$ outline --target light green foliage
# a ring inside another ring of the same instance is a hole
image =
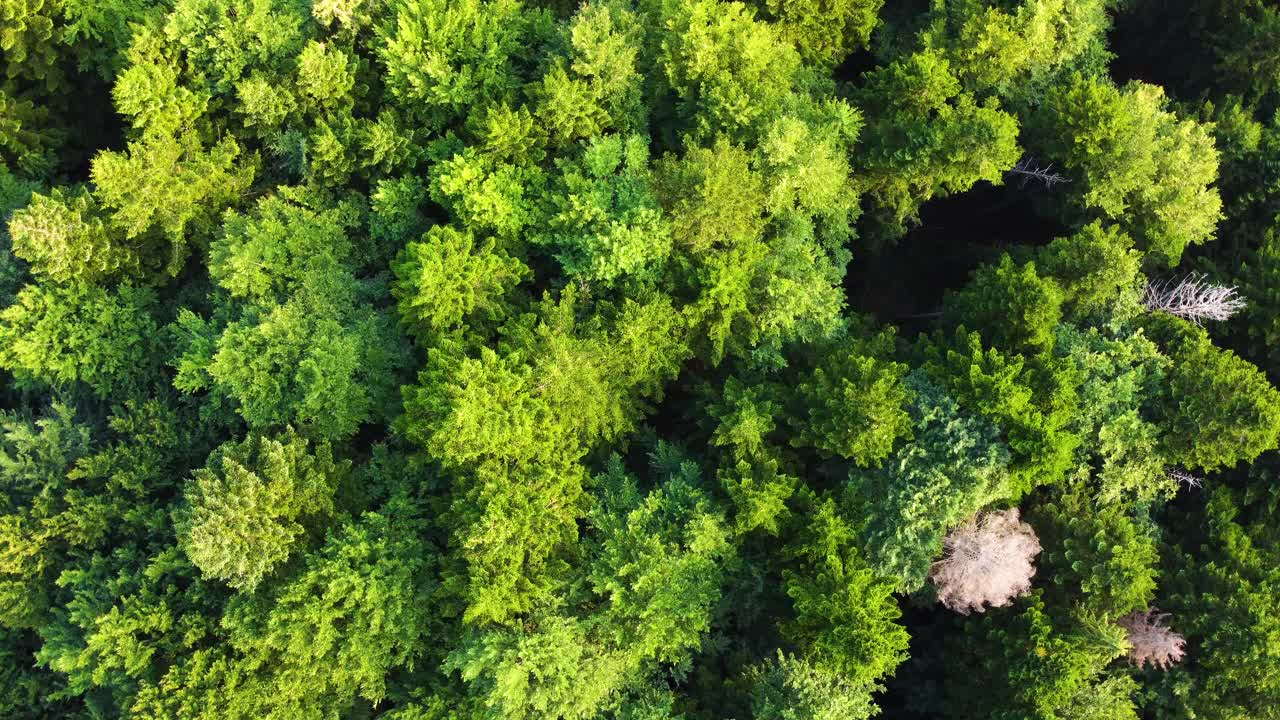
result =
[[[1163,466],[1167,463],[1159,439],[1160,428],[1149,419],[1170,371],[1170,361],[1142,332],[1113,338],[1095,329],[1083,331],[1070,326],[1059,326],[1055,352],[1066,358],[1080,373],[1079,400],[1071,425],[1073,430],[1081,439],[1077,452],[1080,473],[1095,480],[1099,497],[1105,502],[1113,502],[1129,494],[1148,500],[1158,494],[1168,494],[1171,488]]]
[[[145,238],[148,233],[157,233],[171,246],[162,258],[164,270],[171,275],[177,275],[189,255],[188,233],[209,233],[214,227],[213,218],[245,192],[254,177],[255,161],[244,157],[236,142],[228,138],[207,149],[187,135],[180,137],[154,137],[130,144],[127,152],[103,152],[94,159],[92,171],[98,202],[109,212],[113,226],[129,240]]]
[[[1280,679],[1271,671],[1280,656],[1280,609],[1276,606],[1277,544],[1274,501],[1252,514],[1247,509],[1248,497],[1220,487],[1210,494],[1202,513],[1179,514],[1167,548],[1162,549],[1164,572],[1158,599],[1162,610],[1172,613],[1176,630],[1183,634],[1192,653],[1188,662],[1157,678],[1153,684],[1161,691],[1149,709],[1173,717],[1202,717],[1211,720],[1243,720],[1280,701]]]
[[[113,230],[104,220],[91,195],[83,187],[66,192],[61,188],[54,188],[49,195],[34,194],[29,204],[14,213],[8,223],[14,254],[30,263],[34,272],[58,282],[65,283],[77,280],[92,284],[121,275],[138,275],[144,263],[143,252],[113,238]]]
[[[623,304],[612,327],[577,326],[572,286],[567,288],[559,303],[544,301],[540,318],[531,315],[509,330],[513,351],[501,356],[485,347],[477,357],[461,357],[440,349],[419,377],[420,385],[405,389],[406,434],[427,447],[456,478],[456,526],[469,564],[467,619],[507,623],[514,613],[528,611],[535,599],[548,592],[563,569],[560,553],[577,538],[576,520],[586,508],[583,487],[587,471],[577,462],[593,444],[613,439],[632,426],[645,401],[660,397],[663,383],[675,374],[686,355],[683,322],[666,300]]]
[[[771,24],[754,19],[752,11],[741,3],[718,0],[680,0],[662,6],[669,12],[657,62],[666,80],[679,99],[679,110],[699,137],[710,139],[723,132],[735,138],[751,137],[753,128],[763,119],[773,117],[783,106],[800,65],[799,55],[789,43],[781,41],[778,30]]]
[[[127,396],[146,382],[148,371],[154,367],[160,333],[153,316],[156,297],[150,289],[122,285],[113,290],[77,284],[66,286],[48,283],[24,286],[13,303],[0,312],[0,366],[10,371],[22,385],[33,387],[66,387],[79,381],[100,397],[116,394]]]
[[[678,248],[695,255],[717,248],[740,246],[756,240],[763,229],[764,186],[762,178],[752,169],[750,156],[742,146],[720,136],[711,148],[692,147],[680,158],[668,156],[661,161],[659,191],[665,207],[669,208],[674,237]]]
[[[1255,366],[1230,351],[1215,347],[1204,330],[1172,316],[1160,314],[1151,316],[1147,325],[1170,358],[1167,386],[1158,406],[1162,428],[1161,446],[1174,463],[1209,470],[1231,466],[1242,460],[1250,461],[1266,450],[1274,449],[1280,439],[1280,394]]]
[[[1280,211],[1280,15],[1263,0],[38,0],[0,0],[0,718],[92,720],[868,720],[877,715],[992,720],[1252,720],[1275,705],[1279,442],[1280,243],[1268,234]],[[947,553],[993,560],[1003,546],[946,541],[970,517],[1024,517],[1018,537],[1041,555],[1016,578],[1034,593],[966,620],[939,604],[924,581]],[[1194,272],[1247,305],[1202,329],[1147,308],[1144,287]],[[1135,611],[1187,636],[1176,666],[1133,669],[1142,636],[1119,622]]]
[[[799,399],[806,409],[806,414],[796,419],[795,443],[811,444],[824,452],[844,457],[862,468],[878,464],[890,455],[897,440],[910,434],[911,420],[905,408],[911,396],[902,381],[909,367],[892,360],[895,338],[891,329],[869,337],[852,336],[837,341],[825,348],[811,376],[803,378],[796,387]]]
[[[642,102],[643,76],[638,72],[644,31],[639,18],[626,1],[604,0],[582,4],[563,31],[564,55],[555,58],[550,68],[529,91],[536,106],[536,114],[554,143],[566,145],[576,140],[601,135],[605,130],[642,131],[646,123],[646,109]]]
[[[1078,77],[1053,87],[1029,125],[1030,148],[1070,171],[1069,199],[1081,219],[1102,218],[1116,221],[1137,240],[1139,247],[1163,265],[1176,265],[1185,248],[1213,238],[1222,203],[1216,190],[1210,187],[1217,175],[1219,157],[1208,129],[1192,120],[1180,120],[1176,114],[1165,110],[1166,100],[1160,87],[1135,82],[1118,89],[1109,80]]]
[[[541,615],[531,623],[537,629],[496,630],[472,635],[446,662],[444,670],[459,672],[463,680],[475,685],[484,709],[479,717],[525,719],[555,717],[570,719],[594,717],[617,687],[621,679],[617,660],[590,647],[583,621],[562,616]]]
[[[776,660],[771,659],[762,667],[752,669],[752,716],[760,720],[862,720],[876,715],[879,709],[872,700],[870,688],[856,685],[841,675],[801,659],[780,653]]]
[[[1104,48],[1105,36],[1111,24],[1107,11],[1112,3],[1107,0],[1054,0],[1011,3],[989,3],[982,0],[963,0],[933,6],[930,19],[919,40],[922,46],[942,52],[967,90],[982,94],[993,93],[1018,103],[1037,100],[1046,86],[1068,69],[1094,70],[1108,59]]]
[[[1046,593],[1056,597],[1070,597],[1091,612],[1115,619],[1133,611],[1146,610],[1154,596],[1159,559],[1155,529],[1150,522],[1139,519],[1123,504],[1091,498],[1078,486],[1056,492],[1050,502],[1039,507],[1039,517],[1031,518],[1044,549],[1037,559],[1039,583],[1046,588]]]
[[[1004,170],[1014,165],[1020,153],[1017,145],[1018,123],[992,99],[980,101],[964,90],[944,57],[935,52],[926,51],[896,60],[869,73],[854,98],[867,120],[853,158],[862,189],[874,202],[888,240],[898,237],[916,217],[919,205],[932,198],[962,192],[981,180],[998,183]]]
[[[336,26],[345,30],[354,30],[368,23],[370,18],[367,14],[366,0],[316,0],[312,7],[312,14],[317,22],[326,27]]]
[[[194,89],[185,85],[180,64],[176,62],[177,49],[169,46],[161,30],[154,28],[142,28],[128,51],[129,65],[120,72],[112,93],[119,112],[127,118],[131,127],[147,136],[159,139],[176,136],[182,129],[194,127],[206,111],[212,98],[209,90],[198,87]],[[262,79],[263,90],[260,94],[266,94],[266,80]]]
[[[430,125],[439,126],[452,120],[475,104],[510,100],[520,82],[514,64],[526,51],[525,43],[531,20],[517,0],[486,2],[479,0],[396,0],[392,5],[392,19],[387,29],[387,43],[380,48],[379,55],[386,68],[386,80],[391,97]]]
[[[1063,293],[1057,283],[1038,274],[1035,264],[1028,262],[1018,267],[1007,254],[1002,256],[998,264],[986,265],[975,272],[972,280],[967,287],[947,300],[944,318],[951,325],[965,324],[980,332],[993,346],[1005,352],[1032,356],[1052,349],[1054,330],[1062,317]]]
[[[176,69],[189,79],[196,94],[231,95],[240,81],[251,77],[256,68],[281,80],[294,58],[300,55],[306,40],[308,14],[306,4],[296,0],[230,0],[229,4],[219,0],[179,0],[164,24],[164,35],[169,44],[167,51],[177,57]]]
[[[387,416],[394,398],[396,371],[404,361],[392,319],[363,299],[368,289],[353,273],[348,224],[342,207],[318,212],[279,197],[261,200],[255,215],[228,214],[222,235],[210,250],[210,273],[229,296],[210,323],[186,310],[175,325],[180,351],[174,363],[180,371],[175,384],[187,393],[207,388],[236,401],[238,412],[254,429],[294,423],[324,438],[348,437],[370,418]]]
[[[862,126],[861,113],[846,102],[833,99],[818,105],[798,109],[772,121],[760,142],[758,164],[765,176],[767,211],[781,224],[795,224],[802,227],[812,222],[819,240],[826,246],[847,243],[852,237],[851,225],[860,212],[857,187],[852,179],[848,157]],[[783,232],[800,232],[800,228]]]
[[[309,14],[304,3],[293,0],[232,0],[229,4],[211,0],[179,0],[167,19],[164,32],[185,53],[186,65],[183,69],[191,76],[201,78],[210,90],[223,93],[231,91],[235,83],[253,66],[277,67],[298,56],[303,47],[306,34],[305,22]],[[209,36],[216,38],[215,42],[206,41]]]
[[[852,505],[865,511],[867,524],[860,534],[870,565],[882,576],[893,579],[899,592],[912,592],[922,587],[934,560],[942,556],[944,535],[984,507],[1011,494],[1008,472],[1009,451],[989,421],[964,414],[954,400],[943,393],[940,388],[917,372],[907,376],[904,384],[913,396],[910,417],[912,438],[875,471],[853,471],[848,486]]]
[[[737,510],[736,529],[743,533],[759,529],[774,535],[779,533],[781,523],[791,515],[786,503],[800,482],[783,468],[779,452],[768,439],[778,429],[775,420],[783,408],[777,400],[778,389],[770,386],[748,386],[731,376],[724,385],[722,400],[709,408],[707,413],[718,422],[710,441],[724,453],[717,475]]]
[[[224,222],[222,235],[209,250],[209,269],[211,277],[234,298],[265,305],[285,303],[302,295],[317,311],[347,303],[355,293],[356,281],[346,266],[352,252],[352,243],[346,236],[341,207],[317,212],[303,205],[290,202],[287,196],[262,199],[254,215],[230,213]]]
[[[534,201],[546,180],[541,168],[514,164],[497,159],[496,155],[468,148],[433,166],[430,190],[432,199],[447,208],[455,220],[475,232],[488,232],[505,239],[514,239],[535,219]]]
[[[303,50],[298,59],[298,93],[303,102],[321,111],[341,111],[344,101],[349,102],[348,98],[356,82],[356,60],[339,48],[338,49],[312,40]]]
[[[851,52],[866,47],[877,24],[879,11],[885,0],[765,0],[765,7],[780,27],[782,37],[794,44],[804,61],[827,66],[836,66]]]
[[[216,384],[215,389],[237,400],[239,413],[252,427],[263,428],[296,422],[320,437],[337,438],[350,436],[369,418],[387,416],[395,371],[401,362],[393,323],[386,316],[364,312],[345,322],[316,314],[304,305],[290,303],[233,323],[218,338],[217,349],[206,369]]]
[[[548,232],[536,241],[554,247],[565,272],[589,282],[612,284],[627,276],[650,281],[659,275],[671,251],[672,233],[656,197],[649,168],[648,139],[640,134],[624,138],[607,136],[593,140],[584,148],[580,160],[560,163],[559,173],[549,185],[546,205]]]
[[[468,318],[496,321],[503,318],[504,296],[528,274],[528,269],[517,259],[509,256],[490,239],[478,245],[471,235],[460,232],[449,226],[432,227],[419,241],[407,244],[393,266],[397,279],[392,291],[398,300],[401,318],[418,333],[438,333],[452,329]]]
[[[785,591],[794,603],[795,618],[782,626],[783,634],[800,649],[800,657],[807,659],[814,667],[842,678],[849,686],[871,690],[905,658],[908,638],[906,630],[894,622],[901,614],[892,594],[892,584],[880,580],[855,549],[855,530],[840,513],[834,500],[824,499],[811,508],[807,528],[788,553],[794,557],[795,568],[784,573]]]
[[[1061,289],[1067,316],[1082,319],[1104,314],[1116,304],[1136,295],[1141,259],[1141,254],[1133,248],[1133,240],[1116,225],[1105,226],[1095,221],[1071,236],[1056,238],[1039,253],[1037,267],[1047,276],[1053,278]]]
[[[669,217],[675,243],[676,266],[685,269],[700,294],[692,309],[706,336],[703,353],[717,363],[727,355],[751,356],[767,364],[781,365],[779,345],[794,340],[814,341],[832,334],[840,323],[836,310],[842,305],[838,285],[847,255],[838,246],[845,236],[852,209],[845,205],[813,222],[808,172],[823,171],[822,165],[789,167],[788,149],[774,143],[770,149],[770,177],[752,168],[753,158],[746,148],[720,136],[711,148],[693,147],[680,159],[669,155],[658,164],[658,194]],[[834,105],[819,132],[830,143],[851,138],[857,123],[848,106]],[[764,211],[773,209],[778,213],[776,233],[765,234],[769,224]],[[773,181],[773,202],[765,194],[765,182]],[[831,159],[829,144],[817,157]]]
[[[731,552],[728,530],[708,498],[694,487],[696,470],[687,465],[656,489],[643,496],[615,457],[602,481],[601,502],[589,516],[590,534],[584,545],[590,559],[586,579],[592,595],[584,618],[541,612],[512,629],[495,629],[473,634],[446,660],[445,670],[459,672],[464,680],[472,681],[488,718],[592,718],[605,708],[618,705],[623,691],[640,687],[658,663],[685,664],[709,626],[711,608],[720,598],[721,568]]]
[[[62,42],[70,47],[76,59],[77,69],[83,72],[93,72],[107,80],[113,78],[124,62],[123,55],[131,40],[140,18],[154,17],[154,11],[165,6],[150,0],[115,0],[111,2],[95,2],[91,0],[62,0],[63,12]],[[51,7],[53,3],[46,3],[46,7]]]
[[[411,666],[427,639],[430,623],[433,550],[419,537],[424,527],[420,507],[401,495],[376,512],[369,512],[332,530],[323,546],[305,558],[305,569],[264,603],[242,596],[230,607],[222,625],[229,631],[231,644],[245,656],[244,664],[269,677],[275,692],[262,695],[269,713],[286,717],[337,717],[353,706],[357,697],[376,704],[387,696],[387,674],[398,667]]]
[[[236,589],[252,591],[296,550],[310,527],[333,511],[333,494],[348,469],[348,463],[335,461],[327,443],[313,447],[289,427],[278,439],[254,434],[241,443],[223,445],[212,455],[206,467],[197,470],[185,487],[186,507],[178,520],[180,541],[187,554],[205,577],[221,580]]]
[[[720,402],[708,409],[708,413],[718,422],[711,438],[714,445],[730,449],[737,456],[754,457],[769,453],[768,438],[778,427],[775,419],[783,408],[776,398],[777,389],[769,386],[751,387],[734,376],[726,380]]]

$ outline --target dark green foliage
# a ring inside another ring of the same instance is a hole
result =
[[[432,582],[433,549],[420,538],[426,525],[413,501],[400,495],[378,511],[368,513],[331,531],[325,544],[308,557],[305,569],[270,597],[239,600],[230,607],[222,623],[247,669],[268,675],[277,692],[263,698],[268,712],[285,716],[312,717],[338,716],[358,698],[377,704],[387,696],[387,675],[398,668],[412,665],[430,636],[431,608],[428,600]]]
[[[1149,323],[1153,335],[1163,344],[1170,359],[1167,384],[1159,409],[1166,431],[1161,441],[1172,461],[1191,467],[1211,470],[1254,459],[1262,452],[1275,446],[1280,430],[1280,394],[1256,367],[1229,351],[1215,347],[1203,329],[1167,315],[1153,315]]]
[[[968,620],[953,639],[953,661],[962,663],[967,671],[950,674],[947,679],[945,711],[952,717],[1053,720],[1083,717],[1133,720],[1137,717],[1131,697],[1136,685],[1129,677],[1111,675],[1106,668],[1125,651],[1123,629],[1081,609],[1055,616],[1037,594],[1017,602],[1013,612]]]
[[[210,249],[210,274],[226,294],[214,296],[215,312],[208,320],[184,309],[173,327],[179,346],[176,386],[189,393],[204,390],[235,400],[238,412],[253,429],[295,424],[322,438],[342,438],[355,433],[361,423],[393,414],[396,373],[406,354],[390,317],[370,302],[386,290],[356,277],[347,227],[353,208],[341,206],[318,213],[275,196],[260,202],[255,216],[227,215],[223,234]]]
[[[1010,454],[991,422],[964,414],[954,400],[918,372],[908,376],[906,384],[914,396],[911,409],[912,438],[875,471],[853,471],[848,486],[854,505],[867,514],[862,543],[873,567],[883,576],[893,578],[899,591],[915,591],[922,586],[933,561],[942,556],[944,535],[988,504],[1007,498],[1013,491],[1009,475]]]
[[[1274,501],[1265,501],[1252,514],[1241,513],[1241,504],[1249,499],[1223,488],[1211,492],[1203,509],[1193,515],[1179,514],[1171,529],[1179,532],[1162,551],[1166,579],[1159,592],[1160,609],[1171,612],[1194,654],[1190,662],[1165,676],[1152,678],[1151,712],[1167,716],[1241,720],[1280,701],[1280,685],[1273,671],[1280,649],[1277,643],[1277,624],[1280,620],[1275,596],[1277,542]]]
[[[884,0],[765,0],[764,5],[781,28],[783,37],[794,43],[804,60],[824,65],[837,65],[850,53],[866,46],[878,21],[877,16]]]
[[[995,98],[980,101],[963,89],[946,59],[935,51],[925,51],[902,58],[871,72],[856,97],[868,120],[855,159],[862,186],[874,200],[889,240],[898,235],[915,219],[920,205],[936,196],[962,192],[981,180],[998,183],[1002,172],[1018,161],[1017,120],[1001,110]]]
[[[1085,333],[1068,325],[1058,329],[1056,350],[1080,373],[1079,400],[1071,428],[1081,439],[1076,451],[1077,472],[1096,481],[1097,495],[1108,502],[1129,494],[1145,499],[1169,491],[1170,483],[1162,466],[1170,461],[1162,452],[1159,441],[1160,427],[1149,420],[1166,385],[1171,362],[1150,339],[1140,332],[1112,337],[1094,327]]]
[[[996,425],[1013,454],[1014,496],[1019,496],[1035,485],[1059,481],[1068,468],[1071,457],[1080,440],[1067,424],[1077,409],[1080,377],[1069,364],[1057,359],[1039,358],[1033,364],[1021,355],[1004,352],[997,348],[984,349],[980,334],[967,332],[962,325],[949,343],[924,342],[924,368],[962,407]]]
[[[780,654],[776,659],[754,672],[751,705],[753,716],[762,720],[797,720],[802,717],[817,720],[859,719],[873,716],[878,710],[868,690],[835,673],[800,659]]]
[[[1042,572],[1051,582],[1045,584],[1055,599],[1069,597],[1095,613],[1115,619],[1132,611],[1145,609],[1152,600],[1156,583],[1158,552],[1152,523],[1136,517],[1122,505],[1092,499],[1079,489],[1056,491],[1052,500],[1039,509],[1040,517],[1032,518],[1043,546],[1048,549],[1037,558]]]

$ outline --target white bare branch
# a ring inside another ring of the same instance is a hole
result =
[[[1021,177],[1020,187],[1024,187],[1029,182],[1035,180],[1043,183],[1046,189],[1052,189],[1055,184],[1071,182],[1065,176],[1052,171],[1052,163],[1044,167],[1039,167],[1034,159],[1028,156],[1019,161],[1016,165],[1006,172]]]
[[[1018,508],[1003,511],[980,514],[949,534],[944,541],[945,556],[932,567],[931,577],[937,589],[939,601],[951,609],[966,615],[973,610],[983,612],[986,605],[997,607],[1008,605],[1014,598],[1029,593],[1035,569],[1032,560],[1042,550],[1031,525],[1020,521]]]
[[[1174,280],[1148,281],[1144,293],[1143,304],[1150,312],[1160,311],[1180,317],[1199,324],[1205,320],[1227,320],[1247,305],[1243,298],[1239,298],[1236,287],[1216,285],[1206,282],[1204,275],[1190,273],[1175,284]]]
[[[1179,468],[1166,468],[1166,475],[1171,479],[1192,488],[1198,488],[1202,487],[1203,479],[1186,471]]]
[[[1141,668],[1149,662],[1155,667],[1165,669],[1181,660],[1185,653],[1185,638],[1166,626],[1170,614],[1149,610],[1145,612],[1133,612],[1118,620],[1117,624],[1127,631],[1127,639],[1130,645],[1128,656],[1131,662]]]

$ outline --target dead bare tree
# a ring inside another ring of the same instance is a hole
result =
[[[1192,488],[1198,488],[1202,487],[1203,479],[1186,471],[1179,468],[1166,468],[1166,476],[1175,481],[1186,485]]]
[[[1145,667],[1148,662],[1163,670],[1180,661],[1185,653],[1185,638],[1167,627],[1168,613],[1158,613],[1153,609],[1145,612],[1137,611],[1120,618],[1116,623],[1127,631],[1127,639],[1130,645],[1128,656],[1131,662],[1140,668]]]
[[[1044,167],[1039,167],[1034,158],[1028,156],[1023,158],[1012,168],[1006,172],[1020,177],[1021,181],[1020,187],[1025,187],[1028,182],[1037,181],[1043,183],[1046,189],[1052,189],[1055,184],[1071,182],[1065,176],[1052,171],[1052,163]]]
[[[1175,283],[1173,280],[1147,281],[1142,304],[1150,311],[1168,313],[1191,321],[1198,324],[1206,320],[1226,320],[1245,307],[1247,303],[1238,296],[1235,286],[1216,285],[1206,282],[1204,274],[1190,273]]]
[[[981,513],[947,535],[944,542],[945,556],[932,567],[931,577],[936,587],[939,600],[948,608],[967,615],[974,610],[982,613],[986,606],[999,607],[1007,605],[1015,598],[1028,593],[1035,570],[1032,560],[1042,550],[1031,525],[1020,521],[1018,508],[1003,511]]]

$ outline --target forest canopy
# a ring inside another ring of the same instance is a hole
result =
[[[0,0],[0,718],[231,720],[926,720],[1246,720],[1280,714],[1280,102],[1280,8],[1261,0]]]

